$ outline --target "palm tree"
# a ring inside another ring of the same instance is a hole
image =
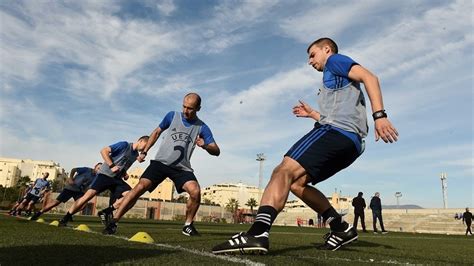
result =
[[[234,213],[238,210],[239,206],[239,201],[234,198],[230,198],[228,202],[225,207],[227,211]]]
[[[238,215],[239,201],[234,198],[230,198],[228,202],[225,207],[227,211],[231,212],[233,215],[233,217],[234,223],[238,223],[239,219]]]
[[[257,206],[258,206],[256,199],[252,198],[250,198],[245,205],[251,208],[251,212],[253,215],[253,208]]]

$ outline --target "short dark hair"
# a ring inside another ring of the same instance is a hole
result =
[[[326,45],[328,45],[333,53],[336,54],[338,53],[338,47],[336,43],[336,42],[329,38],[325,37],[317,40],[310,44],[307,49],[307,53],[309,53],[310,48],[315,45],[316,45],[319,47]]]
[[[148,141],[149,137],[148,135],[143,135],[145,136],[141,136],[138,140],[138,141],[143,140],[144,140]]]
[[[201,105],[201,97],[196,93],[192,92],[187,94],[186,93],[185,98],[189,96],[193,96],[196,97],[197,108],[198,107],[202,106]]]

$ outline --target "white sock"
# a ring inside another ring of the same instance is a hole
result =
[[[184,226],[187,226],[191,224],[193,222],[185,222]]]

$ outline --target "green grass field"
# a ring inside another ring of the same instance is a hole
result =
[[[270,251],[267,255],[241,256],[214,256],[210,252],[213,246],[225,240],[236,232],[245,231],[250,225],[216,224],[195,223],[202,236],[191,238],[181,234],[182,223],[173,222],[129,219],[120,222],[117,236],[104,236],[99,233],[103,227],[95,217],[76,217],[71,225],[86,224],[96,233],[88,233],[47,225],[51,221],[59,219],[59,216],[45,215],[45,224],[5,215],[0,213],[0,265],[71,264],[152,264],[190,265],[203,264],[209,265],[224,264],[260,264],[276,265],[355,264],[474,264],[474,237],[420,234],[392,233],[385,235],[375,235],[370,233],[360,234],[358,241],[337,251],[319,251],[315,247],[323,242],[322,236],[327,232],[322,229],[274,226],[270,234],[271,244]],[[154,239],[156,244],[145,244],[132,242],[125,240],[140,231],[148,232]]]

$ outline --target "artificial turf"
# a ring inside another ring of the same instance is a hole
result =
[[[267,255],[227,256],[213,256],[210,252],[213,246],[228,239],[233,234],[248,229],[249,225],[194,223],[202,237],[188,237],[181,234],[182,222],[127,219],[120,221],[116,238],[99,234],[103,227],[96,217],[75,217],[71,227],[86,223],[95,233],[88,233],[47,225],[54,220],[59,220],[59,216],[47,215],[43,217],[47,223],[39,223],[5,215],[0,213],[0,265],[26,265],[45,264],[54,265],[77,264],[84,265],[109,264],[188,265],[245,264],[260,263],[269,265],[366,264],[474,264],[474,237],[424,234],[392,233],[385,235],[375,235],[371,233],[360,233],[358,241],[335,251],[322,251],[315,248],[323,242],[322,237],[328,230],[305,227],[293,227],[273,226],[270,235],[270,251]],[[156,245],[131,242],[126,239],[141,231],[146,232],[155,240]]]

